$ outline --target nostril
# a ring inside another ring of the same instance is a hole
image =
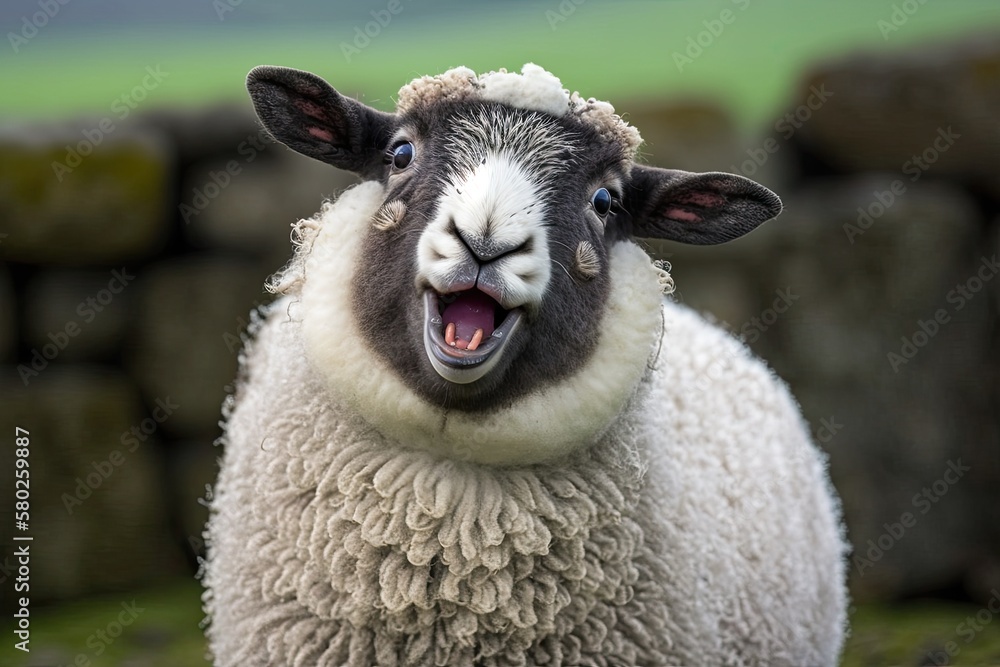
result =
[[[469,252],[474,257],[482,261],[482,259],[476,249],[474,244],[470,242],[466,235],[462,233],[452,221],[450,224],[450,230],[451,232]]]

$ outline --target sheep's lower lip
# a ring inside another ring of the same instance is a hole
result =
[[[523,312],[520,308],[509,311],[503,321],[495,329],[491,335],[483,340],[475,350],[460,349],[445,342],[444,324],[441,314],[438,294],[432,290],[424,292],[424,344],[430,362],[439,375],[444,379],[457,384],[468,384],[479,380],[491,371],[501,359],[509,341],[519,328],[522,320]]]

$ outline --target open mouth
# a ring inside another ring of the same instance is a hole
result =
[[[520,308],[507,311],[494,299],[478,288],[445,294],[440,294],[433,290],[427,290],[424,295],[425,318],[424,337],[425,348],[432,365],[442,378],[458,384],[467,384],[482,378],[499,362],[508,343],[519,327],[523,313]]]

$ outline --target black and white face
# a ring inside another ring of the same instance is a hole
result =
[[[781,210],[777,197],[752,181],[725,173],[692,174],[631,164],[631,150],[575,115],[549,113],[476,98],[432,102],[396,115],[381,113],[342,96],[313,74],[266,66],[253,70],[247,83],[262,122],[277,139],[300,152],[384,184],[385,198],[368,225],[351,286],[354,318],[363,341],[413,391],[435,406],[472,412],[509,405],[519,398],[571,376],[587,363],[599,342],[610,289],[609,250],[615,243],[629,243],[632,236],[667,238],[689,243],[717,244],[748,232]]]
[[[621,149],[602,140],[584,125],[538,112],[478,101],[453,104],[403,116],[387,145],[385,163],[386,201],[364,243],[365,269],[354,276],[355,306],[366,340],[412,387],[434,403],[467,409],[493,406],[572,373],[593,351],[608,289],[606,248],[620,204],[625,162]]]

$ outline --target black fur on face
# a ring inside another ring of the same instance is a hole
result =
[[[416,145],[413,163],[397,174],[388,161],[382,178],[387,186],[386,203],[401,199],[406,205],[405,217],[388,231],[372,227],[364,240],[361,261],[353,282],[355,314],[365,341],[410,387],[430,401],[447,408],[477,410],[506,405],[517,398],[569,376],[587,362],[597,343],[598,330],[609,288],[607,241],[622,237],[614,210],[602,220],[590,201],[596,188],[607,187],[615,193],[624,181],[625,158],[620,147],[601,139],[594,130],[572,118],[555,118],[540,112],[511,108],[496,103],[466,102],[436,107],[429,113],[415,112],[399,119],[394,143],[404,139]],[[534,146],[534,155],[548,153],[546,164],[532,163],[530,151],[523,156],[526,170],[537,176],[544,200],[551,278],[539,307],[527,313],[527,321],[510,343],[499,366],[476,382],[465,385],[446,381],[433,369],[423,345],[425,285],[417,285],[417,244],[427,224],[434,217],[443,186],[463,170],[462,161],[507,148],[516,149],[521,140],[517,128],[533,128],[536,140],[540,125],[551,140],[550,146]],[[484,116],[513,128],[497,145],[463,134],[463,141],[456,142],[456,124],[483,120]],[[594,275],[582,276],[576,269],[576,252],[581,242],[589,242],[600,264]]]

